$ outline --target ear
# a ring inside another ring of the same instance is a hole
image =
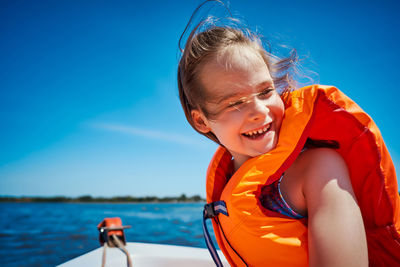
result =
[[[207,133],[211,131],[211,129],[210,127],[207,119],[201,111],[197,110],[193,110],[192,109],[191,114],[195,128],[199,131],[203,133]]]

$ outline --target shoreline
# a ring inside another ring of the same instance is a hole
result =
[[[77,197],[55,196],[50,197],[32,196],[0,196],[0,203],[96,203],[100,204],[105,203],[121,204],[126,203],[199,203],[207,201],[198,195],[188,197],[183,193],[180,197],[158,197],[152,196],[140,197],[126,196],[104,197],[93,197],[88,195]]]

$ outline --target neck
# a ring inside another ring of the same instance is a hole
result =
[[[241,166],[246,161],[251,158],[250,156],[246,156],[238,154],[235,153],[230,151],[230,152],[233,157],[233,162],[234,172],[236,172]]]

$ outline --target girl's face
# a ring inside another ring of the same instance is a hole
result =
[[[248,159],[265,153],[275,148],[284,112],[284,104],[274,87],[273,81],[266,65],[261,56],[250,48],[242,47],[227,56],[219,58],[205,65],[200,75],[200,79],[209,97],[206,104],[206,109],[210,114],[217,114],[211,118],[206,118],[201,112],[196,110],[192,111],[193,118],[198,129],[203,132],[213,132],[221,143],[227,148],[234,158],[235,170],[239,167]]]

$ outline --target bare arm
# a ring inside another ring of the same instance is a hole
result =
[[[309,222],[308,220],[309,256],[310,266],[368,266],[368,256],[365,232],[362,218],[360,210],[355,198],[348,172],[347,167],[342,157],[336,151],[329,149],[321,148],[307,151],[307,161],[310,167],[305,178],[303,186],[303,191],[307,206]]]

